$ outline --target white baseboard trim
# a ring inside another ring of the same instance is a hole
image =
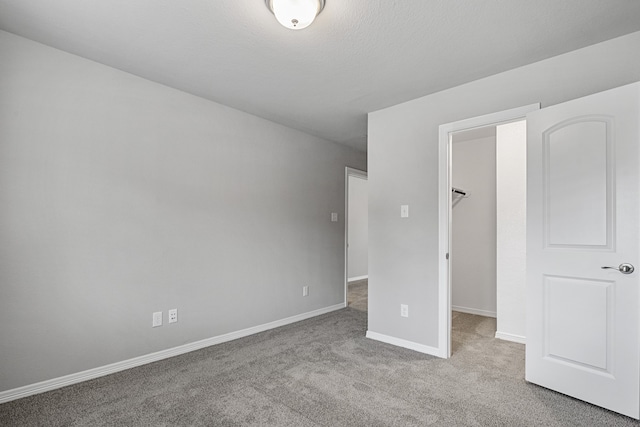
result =
[[[300,321],[344,308],[345,304],[342,303],[260,325],[187,344],[99,367],[13,389],[0,392],[0,404],[28,396],[45,392],[107,375],[150,363],[176,356],[207,347],[241,338],[261,332]]]
[[[368,275],[365,275],[361,276],[351,277],[346,280],[349,282],[357,281],[361,280],[368,279]]]
[[[479,315],[481,316],[497,318],[497,313],[493,311],[490,311],[472,308],[457,306],[453,306],[452,304],[452,311],[455,311],[470,314]]]
[[[439,348],[432,347],[406,340],[385,335],[370,331],[367,331],[366,336],[368,338],[378,341],[409,349],[423,353],[443,358],[447,357],[444,356]]]
[[[526,344],[526,337],[524,336],[518,335],[502,332],[496,331],[495,336],[495,338],[522,344]]]

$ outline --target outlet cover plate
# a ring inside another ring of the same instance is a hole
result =
[[[169,324],[170,323],[174,323],[178,321],[178,310],[176,309],[172,309],[168,311]]]

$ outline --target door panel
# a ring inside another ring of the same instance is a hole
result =
[[[526,379],[531,382],[635,418],[639,417],[640,399],[640,345],[638,321],[639,273],[624,274],[614,269],[603,270],[601,266],[615,266],[628,262],[639,268],[640,212],[639,207],[640,84],[636,83],[533,112],[527,116],[528,141],[527,234],[527,324]]]
[[[610,238],[609,227],[612,221],[610,212],[613,189],[611,187],[611,161],[610,148],[612,141],[611,131],[612,127],[611,119],[605,118],[586,117],[562,123],[551,128],[543,134],[544,152],[544,172],[546,180],[544,199],[546,203],[545,228],[548,245],[558,247],[576,247],[580,246],[603,247],[607,246]]]
[[[581,367],[607,373],[612,368],[608,365],[611,346],[611,332],[613,307],[611,297],[613,285],[611,282],[564,277],[544,276],[544,329],[545,357],[551,358]],[[584,329],[590,332],[587,334],[583,333]]]

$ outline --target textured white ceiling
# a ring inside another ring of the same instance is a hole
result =
[[[310,27],[295,32],[279,25],[262,0],[0,0],[0,28],[25,37],[137,75],[360,150],[366,150],[366,113],[506,70],[602,41],[640,30],[640,0],[326,0],[326,7]]]

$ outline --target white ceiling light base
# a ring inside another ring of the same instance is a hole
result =
[[[325,4],[325,0],[265,0],[266,5],[275,16],[279,23],[287,28],[296,30],[305,28],[311,24],[315,18],[323,9]]]

